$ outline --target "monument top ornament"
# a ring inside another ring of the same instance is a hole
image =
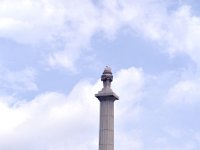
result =
[[[110,67],[106,66],[101,77],[101,81],[104,81],[108,80],[108,81],[112,82],[113,78],[112,72]]]

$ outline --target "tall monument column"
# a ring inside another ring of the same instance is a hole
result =
[[[112,91],[111,87],[111,83],[113,79],[113,74],[112,76],[111,68],[107,67],[106,67],[101,77],[101,81],[103,81],[103,86],[102,90],[97,93],[99,94],[95,94],[95,98],[96,97],[99,99],[100,103],[100,121],[99,138],[99,150],[114,150],[114,101],[119,99],[119,97]]]

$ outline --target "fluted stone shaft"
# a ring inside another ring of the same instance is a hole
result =
[[[114,101],[119,99],[119,97],[112,91],[111,87],[111,83],[113,79],[113,76],[110,68],[108,67],[106,67],[101,77],[101,79],[103,82],[103,86],[102,90],[98,92],[99,93],[94,95],[99,99],[100,103],[100,121],[99,138],[99,150],[114,150]]]
[[[114,150],[114,101],[112,100],[102,100],[100,104],[100,122],[99,139],[99,150]]]

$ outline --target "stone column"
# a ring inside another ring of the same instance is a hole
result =
[[[101,77],[101,81],[103,81],[103,86],[102,90],[98,92],[99,93],[94,95],[99,99],[100,103],[100,121],[99,138],[99,150],[114,150],[114,101],[119,99],[119,97],[112,91],[111,87],[111,83],[113,79],[113,74],[112,76],[111,68],[107,67],[106,67]]]

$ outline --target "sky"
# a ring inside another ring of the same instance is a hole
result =
[[[0,0],[0,150],[98,150],[99,122],[99,101],[93,96],[103,88],[100,78],[105,66],[111,66],[114,78],[111,86],[113,90],[121,99],[115,102],[115,150],[200,150],[200,123],[199,119],[200,109],[200,28],[200,1],[194,0],[72,0]]]

